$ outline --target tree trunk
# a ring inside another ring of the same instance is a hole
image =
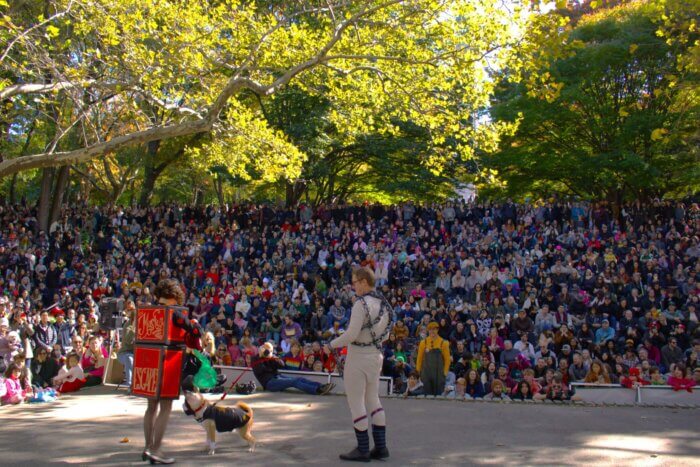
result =
[[[203,201],[203,191],[200,189],[196,189],[195,193],[194,204],[196,206],[201,206]]]
[[[225,202],[223,191],[223,183],[222,178],[218,173],[215,177],[214,183],[215,189],[219,203],[220,207],[224,208]]]
[[[155,159],[158,153],[161,141],[157,140],[148,143],[147,149],[145,169],[143,184],[139,200],[140,206],[147,206],[149,203],[154,191],[156,180],[160,174],[157,170],[155,164]]]
[[[64,198],[68,187],[68,183],[70,179],[70,166],[62,166],[58,171],[56,185],[54,189],[49,217],[48,226],[49,226],[54,222],[59,219],[60,216]]]
[[[14,205],[16,202],[16,184],[18,175],[16,172],[12,177],[10,184],[8,197],[8,201],[10,205]]]
[[[306,186],[304,182],[298,182],[300,181],[291,182],[285,179],[285,204],[287,208],[293,207],[297,205],[304,191],[305,186]]]
[[[48,231],[51,206],[51,199],[53,184],[53,180],[56,168],[45,168],[42,172],[41,189],[38,204],[38,226],[39,230]]]

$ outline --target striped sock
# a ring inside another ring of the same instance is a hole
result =
[[[369,453],[369,437],[368,430],[361,430],[355,429],[355,432],[358,444],[358,450],[364,454]]]
[[[372,432],[374,443],[376,449],[386,449],[386,426],[374,425],[373,423],[372,428]]]

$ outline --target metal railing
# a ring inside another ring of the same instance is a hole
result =
[[[583,383],[575,382],[570,385],[576,389],[578,395],[584,400],[617,403],[652,404],[684,403],[687,404],[700,404],[700,395],[699,388],[692,392],[674,390],[673,386],[665,385],[648,385],[644,386],[640,385],[635,388],[627,388],[617,384],[607,384]]]

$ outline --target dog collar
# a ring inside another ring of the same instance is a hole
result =
[[[196,409],[194,411],[195,414],[200,411],[200,410],[206,406],[207,402],[207,401],[203,399],[201,405]]]

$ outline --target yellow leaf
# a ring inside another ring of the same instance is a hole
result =
[[[567,6],[567,0],[556,0],[556,8],[559,9],[565,9]]]
[[[661,128],[656,128],[658,129],[653,130],[651,134],[651,138],[654,142],[655,141],[662,139],[664,135],[669,132],[665,129]]]
[[[590,6],[592,9],[596,9],[597,8],[599,4],[597,0],[594,0],[590,2]]]
[[[625,109],[620,109],[619,111],[619,115],[622,117],[626,117],[630,115],[629,114]]]
[[[50,38],[54,38],[58,36],[60,32],[59,28],[53,25],[48,25],[46,29],[48,37]]]
[[[636,44],[631,44],[629,48],[629,52],[630,54],[634,54],[634,52],[638,49],[638,45]]]

